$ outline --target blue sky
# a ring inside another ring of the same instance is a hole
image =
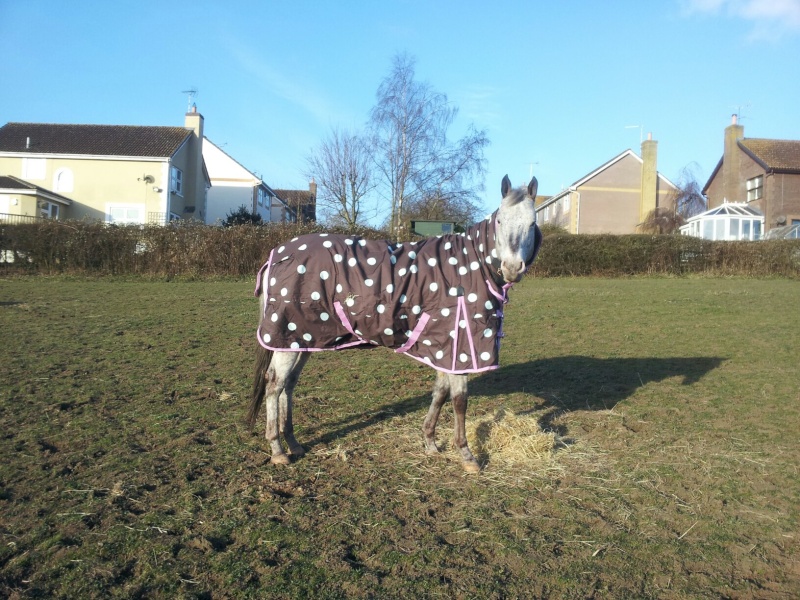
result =
[[[0,121],[182,126],[189,88],[197,88],[196,104],[205,118],[205,135],[275,188],[306,188],[305,157],[335,127],[358,129],[366,122],[380,80],[388,74],[394,53],[406,52],[415,57],[417,78],[444,93],[461,110],[450,136],[460,138],[470,123],[487,130],[490,141],[483,207],[489,212],[498,201],[501,177],[507,172],[515,185],[526,183],[532,170],[539,180],[540,193],[552,195],[628,148],[639,152],[641,136],[651,132],[658,143],[658,171],[675,182],[687,165],[704,184],[722,154],[723,131],[734,112],[740,113],[746,136],[800,140],[800,0],[700,0],[515,2],[462,0],[326,1],[180,1],[0,0]]]

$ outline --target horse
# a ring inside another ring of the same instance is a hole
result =
[[[366,240],[361,237],[320,233],[296,237],[270,252],[269,258],[259,271],[254,295],[261,298],[257,353],[251,400],[246,420],[251,429],[255,424],[261,407],[266,399],[266,436],[271,448],[270,464],[285,465],[306,453],[293,434],[292,396],[302,370],[312,352],[384,346],[422,362],[437,371],[430,407],[423,424],[425,454],[439,454],[435,430],[442,406],[450,397],[455,415],[454,443],[467,473],[482,470],[468,446],[465,427],[468,394],[467,375],[498,368],[504,306],[508,301],[508,290],[519,281],[536,257],[543,239],[533,208],[539,182],[533,177],[527,187],[513,188],[506,174],[501,183],[502,200],[498,210],[461,234],[446,234],[416,242],[396,243]],[[288,456],[282,447],[281,435],[288,446]]]

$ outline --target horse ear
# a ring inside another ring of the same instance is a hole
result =
[[[505,198],[509,191],[511,187],[511,183],[509,178],[508,175],[505,175],[502,181],[501,185],[501,189],[502,197]]]
[[[538,188],[538,183],[537,178],[533,177],[530,182],[527,189],[528,194],[531,198],[535,200],[537,194]]]

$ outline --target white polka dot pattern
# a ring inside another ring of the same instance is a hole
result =
[[[266,273],[256,290],[267,297],[257,339],[264,346],[275,351],[296,350],[332,350],[365,345],[382,345],[393,348],[442,371],[453,373],[481,372],[498,366],[499,338],[502,334],[502,309],[507,287],[495,281],[490,262],[495,250],[491,242],[494,219],[482,221],[464,235],[446,235],[404,245],[331,234],[313,234],[295,238],[274,250],[262,271]]]

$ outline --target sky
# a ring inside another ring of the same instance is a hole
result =
[[[650,133],[658,143],[658,172],[677,184],[687,171],[704,185],[722,155],[724,130],[736,112],[747,137],[800,140],[800,0],[660,0],[580,1],[364,0],[220,1],[124,0],[0,0],[0,121],[132,125],[183,125],[190,89],[198,90],[193,100],[204,117],[206,136],[275,189],[306,189],[307,157],[334,129],[362,130],[395,54],[406,53],[416,59],[416,78],[444,94],[459,111],[448,136],[457,141],[472,125],[488,133],[482,209],[490,213],[499,202],[501,178],[507,173],[515,186],[537,176],[540,194],[552,196],[629,148],[640,154],[640,141]]]

